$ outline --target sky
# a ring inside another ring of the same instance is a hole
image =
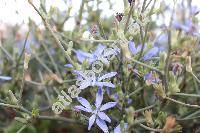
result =
[[[5,23],[13,25],[18,24],[27,24],[28,22],[29,17],[35,21],[38,25],[42,25],[42,22],[40,17],[29,4],[27,0],[0,0],[0,24]],[[50,8],[50,6],[58,7],[61,11],[63,11],[70,6],[72,6],[72,10],[70,14],[72,16],[76,15],[78,11],[82,0],[65,0],[67,3],[64,2],[64,0],[46,0],[46,6],[48,11]],[[122,12],[124,11],[123,0],[111,0],[113,3],[114,4],[113,9],[110,10],[108,4],[107,0],[101,0],[102,2],[101,6],[99,7],[103,9],[102,17],[108,17],[114,15],[118,12]],[[67,26],[65,30],[73,30],[73,27],[75,24],[73,17],[66,22],[66,25],[70,25],[72,26]],[[200,0],[193,0],[193,5],[199,5],[200,7],[200,4],[198,4]],[[37,6],[39,6],[39,1],[41,0],[33,0],[33,3]],[[173,1],[174,0],[166,0],[165,2],[172,5]],[[90,3],[95,5],[93,2],[92,0],[90,2]],[[159,4],[161,2],[157,2],[158,4],[155,6],[159,6]],[[181,0],[176,0],[179,1]],[[96,8],[95,6],[93,7]],[[157,0],[159,1],[161,0]]]

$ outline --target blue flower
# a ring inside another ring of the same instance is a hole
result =
[[[110,124],[111,120],[103,111],[104,111],[113,107],[116,106],[117,102],[109,102],[103,105],[102,106],[103,96],[102,90],[103,89],[99,88],[96,94],[95,109],[92,109],[92,107],[89,102],[85,99],[81,97],[78,97],[77,100],[82,104],[74,107],[75,109],[84,111],[92,114],[89,119],[88,131],[89,130],[90,130],[93,124],[96,122],[96,123],[103,131],[103,132],[107,133],[108,132],[108,128],[105,121],[109,122]]]
[[[63,65],[67,68],[73,68],[73,65],[71,64],[70,64]]]
[[[106,46],[100,44],[96,47],[98,48],[92,53],[88,53],[81,50],[77,50],[76,53],[77,58],[79,62],[83,63],[84,60],[88,59],[88,60],[90,64],[95,61],[99,59],[98,58],[103,52],[106,47]]]
[[[160,35],[156,38],[154,45],[154,46],[158,47],[160,52],[165,51],[167,50],[168,42],[168,35],[165,33],[164,33]]]
[[[150,49],[146,52],[142,58],[144,61],[148,60],[157,55],[159,51],[159,48],[155,46],[154,47]],[[135,55],[141,51],[142,45],[140,45],[142,44],[138,45],[137,49],[134,42],[132,41],[130,41],[129,44],[129,48],[132,54]],[[146,47],[146,43],[144,47],[145,49]]]
[[[178,30],[181,30],[188,34],[190,34],[196,36],[200,36],[199,30],[199,26],[194,24],[191,20],[187,20],[183,23],[177,21],[173,21],[172,25],[173,27],[174,28]]]
[[[100,44],[96,47],[98,48],[92,53],[88,53],[81,50],[77,50],[75,51],[77,58],[79,62],[83,63],[84,60],[88,60],[89,62],[89,64],[91,64],[96,61],[98,60],[103,62],[104,64],[109,65],[109,57],[113,55],[118,55],[116,54],[120,52],[119,50],[114,48],[115,49],[110,48],[106,48],[106,46]]]
[[[11,78],[13,77],[6,76],[0,76],[0,80],[8,81],[13,79]]]
[[[122,130],[120,124],[114,129],[114,133],[122,133]],[[127,129],[128,127],[128,123],[124,123],[124,127],[122,128]]]
[[[105,74],[102,76],[96,77],[94,72],[90,70],[87,70],[83,72],[84,71],[79,71],[75,70],[73,71],[77,76],[77,86],[79,86],[79,89],[84,89],[90,86],[96,86],[101,87],[105,86],[108,87],[115,88],[115,85],[110,82],[103,81],[103,80],[113,77],[118,73],[116,72],[112,72]]]
[[[155,84],[161,81],[156,73],[151,71],[152,72],[147,73],[144,77],[144,81],[145,80],[147,85]]]

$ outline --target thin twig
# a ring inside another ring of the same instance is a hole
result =
[[[124,33],[125,34],[127,32],[129,23],[133,10],[135,4],[135,0],[132,0],[131,5],[127,19],[125,26]]]
[[[134,111],[133,113],[138,113],[146,110],[149,109],[153,108],[156,104],[155,102],[155,104],[148,106],[144,108],[139,109]]]
[[[142,124],[139,124],[139,125],[147,130],[155,132],[162,132],[164,130],[162,129],[157,129],[151,128]]]
[[[200,106],[198,105],[193,105],[181,102],[176,100],[169,97],[166,97],[166,99],[173,102],[187,107],[200,108]]]
[[[54,69],[55,69],[57,74],[61,77],[60,71],[59,70],[52,55],[51,56],[50,52],[47,47],[42,41],[41,43],[44,48],[52,63],[54,67]]]
[[[17,132],[17,133],[21,133],[28,125],[26,124],[22,126]]]
[[[59,46],[66,58],[69,62],[70,63],[74,66],[75,66],[75,64],[72,60],[70,56],[64,51],[66,51],[64,47],[62,45],[60,41],[52,29],[50,25],[44,15],[37,9],[33,3],[29,0],[29,3],[35,10],[40,16],[42,19],[46,28],[48,29],[55,40],[57,45]]]
[[[192,97],[200,98],[200,95],[196,94],[192,94],[180,93],[176,93],[171,95],[181,96]]]
[[[134,59],[130,59],[137,64],[138,64],[151,69],[157,72],[162,75],[163,73],[163,72],[156,68],[146,64],[142,62],[138,61]]]

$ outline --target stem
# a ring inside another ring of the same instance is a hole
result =
[[[19,94],[18,105],[21,105],[22,103],[22,94],[24,89],[25,81],[25,73],[26,71],[23,67],[22,80],[22,81]]]
[[[134,95],[143,89],[143,87],[141,87],[135,90],[131,93],[127,96],[130,97],[133,95]]]
[[[134,5],[135,5],[135,0],[132,0],[131,5],[128,16],[127,20],[125,25],[124,34],[126,33],[128,29],[128,25],[130,20],[130,18],[132,14]]]
[[[61,121],[69,123],[79,123],[81,122],[70,119],[62,117],[54,116],[42,116],[40,115],[36,117],[37,119],[48,120],[52,120]]]
[[[133,113],[138,113],[143,111],[149,109],[153,108],[156,104],[155,102],[155,104],[148,106],[144,108],[139,109],[134,111]]]
[[[200,95],[196,94],[192,94],[180,93],[176,93],[171,95],[180,96],[193,97],[200,98]]]
[[[22,126],[17,132],[17,133],[21,133],[28,125],[26,124]]]
[[[2,50],[13,63],[14,61],[14,59],[13,58],[7,50],[2,46],[1,41],[0,39],[0,47]]]
[[[200,106],[198,105],[193,105],[184,103],[176,100],[169,97],[166,97],[166,99],[175,103],[188,107],[196,108],[200,108]]]
[[[49,67],[45,64],[43,62],[34,51],[33,54],[36,59],[50,74],[54,74],[53,73]]]
[[[21,57],[22,59],[23,54],[25,51],[28,38],[30,31],[28,31],[28,32],[25,39],[22,51],[20,54],[18,60],[17,58],[16,70],[18,70],[18,67],[20,63]]]
[[[162,71],[161,71],[158,69],[149,65],[143,63],[134,59],[130,59],[137,64],[138,64],[151,69],[161,74],[162,76]]]
[[[60,71],[59,70],[52,55],[51,56],[50,52],[47,47],[42,41],[41,43],[44,48],[52,63],[54,67],[54,69],[55,69],[57,74],[61,77]]]
[[[196,80],[200,85],[200,79],[198,79],[198,77],[192,72],[191,73],[192,75]]]
[[[29,4],[33,7],[38,14],[39,14],[43,21],[45,26],[50,32],[56,42],[57,45],[59,46],[66,58],[69,62],[70,63],[75,67],[75,63],[73,62],[71,58],[65,51],[65,49],[62,45],[60,41],[52,29],[50,25],[45,17],[46,16],[42,16],[44,15],[37,9],[33,3],[29,0]]]
[[[189,115],[182,119],[187,119],[192,117],[195,116],[195,115],[200,113],[200,110],[198,110],[193,113]]]
[[[147,130],[155,132],[162,132],[164,130],[162,129],[156,129],[148,127],[142,124],[139,124],[139,125]]]
[[[0,103],[0,106],[9,107],[17,109],[19,109],[19,110],[28,114],[31,115],[32,113],[23,107],[18,105],[14,105],[2,103]]]
[[[80,39],[80,41],[92,42],[101,43],[114,43],[116,41],[114,40],[97,40],[85,39],[81,38],[83,39]]]

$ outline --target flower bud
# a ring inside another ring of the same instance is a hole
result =
[[[28,69],[28,65],[30,60],[31,54],[25,53],[24,65],[24,69],[27,70]]]
[[[187,56],[186,59],[186,71],[193,73],[192,72],[191,59],[191,56]]]

